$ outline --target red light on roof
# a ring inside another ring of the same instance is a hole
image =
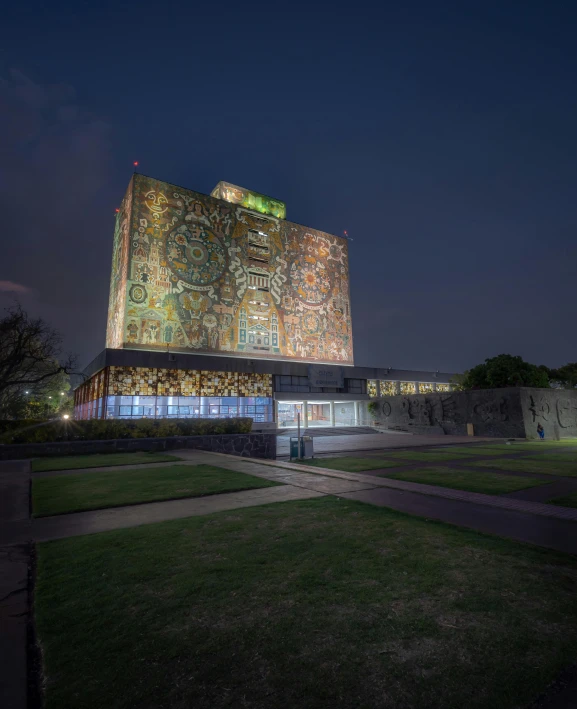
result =
[[[116,213],[119,213],[119,209],[117,207],[115,210]]]
[[[138,161],[136,161],[132,164],[134,164],[134,166],[138,166],[139,162],[138,164]]]

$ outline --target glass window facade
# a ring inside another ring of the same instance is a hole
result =
[[[400,394],[404,395],[416,394],[416,387],[415,382],[400,382]]]
[[[397,381],[380,380],[380,386],[381,396],[397,395]]]
[[[200,397],[134,396],[108,396],[106,402],[106,418],[221,418],[250,417],[256,422],[273,422],[273,401],[271,397]]]
[[[436,391],[439,392],[449,392],[450,390],[450,385],[445,383],[437,383],[436,387]]]
[[[419,385],[419,393],[432,393],[434,390],[434,384],[432,383],[426,383],[420,382]]]

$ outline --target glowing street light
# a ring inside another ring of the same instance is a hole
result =
[[[67,414],[64,414],[62,418],[65,420],[67,420],[71,417]]]
[[[60,395],[63,396],[66,394],[64,392],[60,392]]]

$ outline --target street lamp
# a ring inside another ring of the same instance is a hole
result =
[[[62,418],[65,420],[67,420],[71,417],[67,414],[64,414]]]

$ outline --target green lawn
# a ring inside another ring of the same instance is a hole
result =
[[[430,468],[426,467],[403,472],[392,473],[388,474],[384,473],[383,477],[451,488],[468,491],[490,494],[502,494],[547,483],[549,481],[526,477],[510,476],[482,471],[467,471],[444,467]]]
[[[348,472],[361,472],[367,470],[379,469],[389,467],[395,467],[402,464],[402,462],[388,458],[336,457],[332,458],[316,458],[299,460],[298,463],[306,465],[331,469]]]
[[[511,453],[520,452],[528,452],[553,451],[557,449],[577,445],[577,439],[566,439],[562,441],[530,441],[516,442],[509,444],[493,444],[491,443],[480,445],[479,448],[485,447],[493,451],[498,451]]]
[[[556,498],[548,502],[552,504],[568,507],[577,507],[577,493],[573,493],[564,497]]]
[[[32,500],[33,516],[37,517],[120,506],[145,502],[207,495],[218,493],[273,486],[277,483],[246,474],[209,465],[178,465],[161,467],[63,475],[59,476],[32,479]]]
[[[35,602],[37,628],[45,666],[46,709],[84,709],[253,708],[353,709],[375,707],[391,709],[510,709],[527,706],[577,655],[577,558],[347,500],[326,498],[257,507],[39,544]]]
[[[471,462],[469,465],[477,467],[489,467],[522,472],[547,474],[573,477],[577,475],[577,461],[573,464],[566,462],[555,462],[543,460],[539,457],[525,457],[521,459],[493,459],[486,461],[481,461]]]
[[[489,455],[502,454],[502,451],[498,449],[494,450],[485,446],[477,444],[470,445],[453,446],[434,449],[440,452],[455,453],[463,453],[468,455],[466,456],[475,455]]]
[[[572,463],[577,464],[577,450],[574,452],[559,452],[543,453],[539,455],[531,456],[527,456],[528,459],[534,460],[558,462],[568,462]]]
[[[392,460],[404,461],[430,462],[443,461],[460,460],[467,459],[469,455],[458,451],[438,450],[427,450],[425,451],[405,451],[391,452],[387,457]]]
[[[158,453],[136,452],[134,453],[94,454],[48,458],[40,458],[32,460],[31,468],[33,472],[37,472],[84,468],[127,465],[149,463],[156,463],[181,460],[175,456]]]

